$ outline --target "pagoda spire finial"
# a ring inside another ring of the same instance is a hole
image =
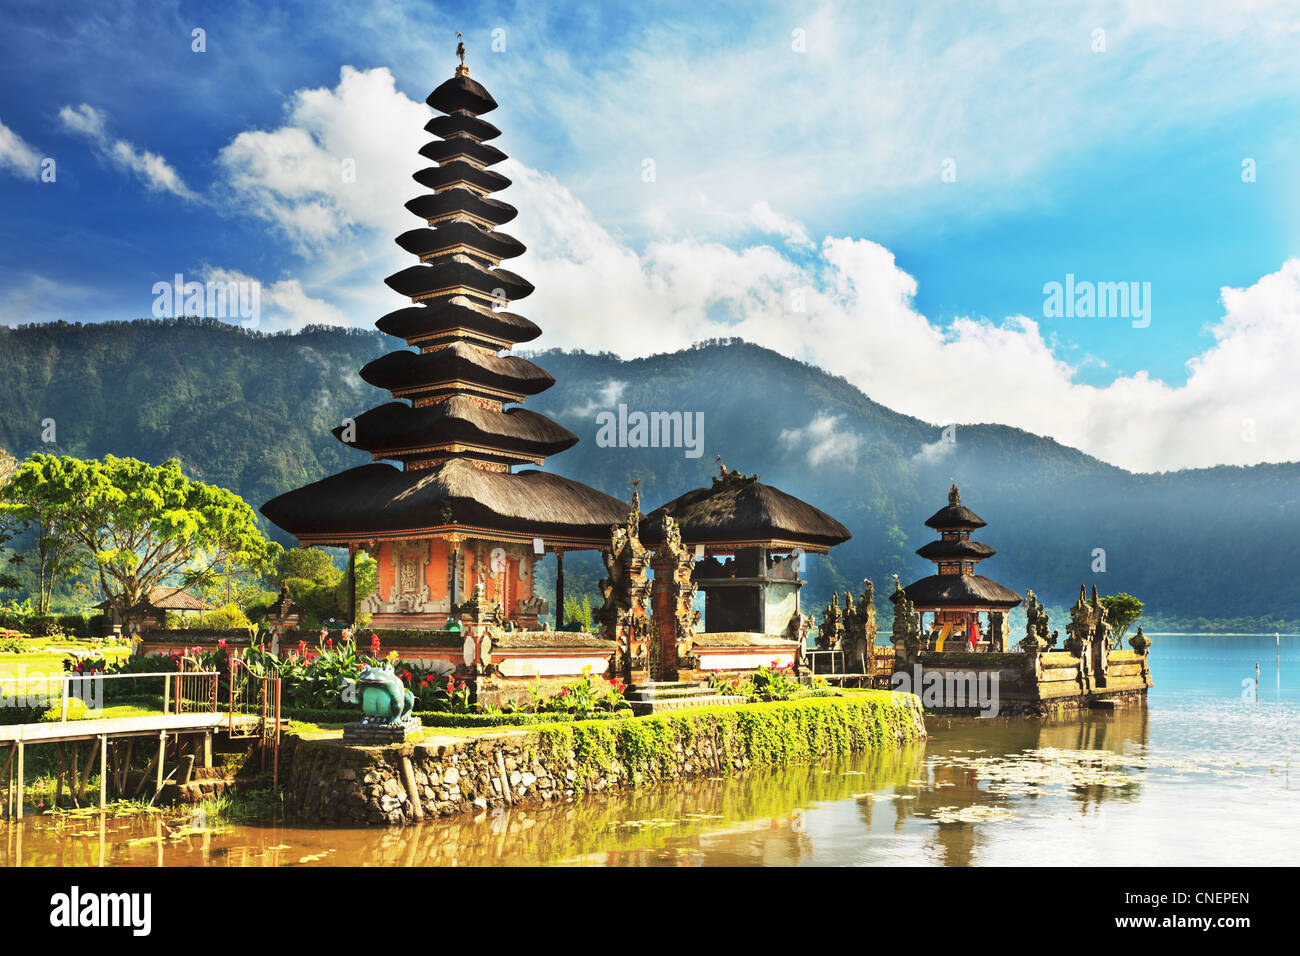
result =
[[[458,30],[457,35],[458,44],[457,42],[456,54],[459,58],[460,62],[455,71],[455,76],[469,76],[469,69],[465,63],[466,50],[462,41],[462,35]]]
[[[950,506],[956,506],[961,504],[960,495],[954,479],[950,479],[953,483],[948,494],[948,498]]]

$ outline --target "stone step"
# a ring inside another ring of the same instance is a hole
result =
[[[233,768],[225,766],[218,766],[208,767],[196,766],[192,769],[191,776],[191,781],[212,780],[224,780],[230,778],[233,774]]]
[[[191,805],[200,803],[205,799],[213,798],[229,793],[233,786],[233,781],[229,779],[206,779],[202,780],[191,780],[188,784],[181,785],[171,782],[166,783],[159,795],[158,802],[162,804],[180,804]]]
[[[633,701],[629,702],[635,716],[640,716],[661,712],[719,705],[736,705],[745,703],[744,697],[709,694],[701,696],[680,697]]]
[[[627,695],[627,700],[649,700],[668,699],[698,696],[710,696],[716,693],[711,687],[697,687],[646,690],[634,691]]]

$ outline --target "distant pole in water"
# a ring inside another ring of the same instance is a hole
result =
[[[1255,695],[1258,703],[1259,693],[1260,665],[1256,661],[1255,670]]]

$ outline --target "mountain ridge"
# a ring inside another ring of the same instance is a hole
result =
[[[832,587],[857,591],[865,574],[884,592],[894,571],[906,581],[930,572],[932,566],[912,552],[934,536],[921,522],[944,502],[950,476],[956,478],[966,503],[990,523],[975,536],[999,551],[980,572],[1023,593],[1030,586],[1054,608],[1070,604],[1081,583],[1138,594],[1159,622],[1243,618],[1295,621],[1285,544],[1300,532],[1300,462],[1132,473],[1047,437],[998,423],[957,424],[945,443],[942,428],[880,405],[845,379],[752,343],[729,338],[626,361],[610,353],[552,349],[523,352],[556,377],[557,385],[525,403],[580,435],[580,444],[550,459],[544,467],[626,499],[629,481],[639,477],[644,510],[710,481],[716,459],[808,501],[848,525],[855,537],[809,568],[808,606],[823,603]],[[110,452],[155,461],[178,456],[192,476],[237,490],[255,508],[274,495],[370,459],[336,441],[329,430],[388,396],[358,379],[358,368],[401,343],[376,331],[313,326],[296,333],[252,332],[211,318],[103,323],[40,323],[0,329],[0,373],[10,385],[0,416],[0,444],[18,457],[39,450],[96,458]],[[703,413],[704,439],[700,457],[687,458],[682,448],[604,448],[597,444],[597,415],[621,403],[631,410]],[[594,585],[600,562],[588,571],[575,561],[574,588]],[[42,442],[43,421],[54,420],[57,441]],[[1096,548],[1103,551],[1106,572],[1095,572]]]

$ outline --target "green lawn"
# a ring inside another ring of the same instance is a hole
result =
[[[7,679],[25,676],[30,678],[39,676],[56,677],[63,675],[63,660],[70,655],[60,651],[41,650],[36,652],[0,654],[0,679]],[[112,646],[101,648],[103,655],[111,664],[130,655],[130,646]],[[90,645],[67,643],[67,647],[75,647],[79,650],[90,650]]]

